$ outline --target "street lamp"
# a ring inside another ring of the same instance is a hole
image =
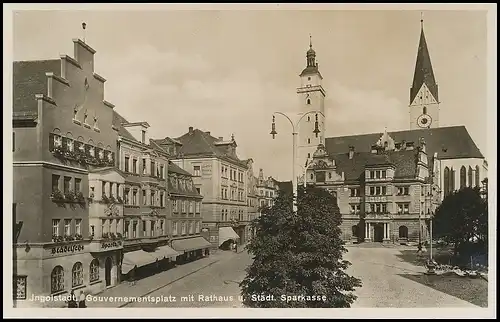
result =
[[[293,203],[293,211],[295,212],[297,211],[297,207],[295,198],[297,197],[297,185],[296,166],[297,144],[297,137],[298,133],[297,131],[300,121],[307,115],[314,113],[316,114],[315,119],[315,126],[313,132],[317,138],[320,132],[318,118],[318,113],[324,117],[325,117],[323,113],[319,111],[310,111],[305,113],[294,123],[291,118],[285,114],[281,112],[274,112],[272,120],[272,129],[270,133],[274,139],[277,134],[275,126],[275,116],[278,115],[284,116],[290,123],[292,127],[292,163],[292,175],[293,195],[294,199]]]

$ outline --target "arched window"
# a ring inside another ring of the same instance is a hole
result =
[[[450,192],[450,171],[448,167],[445,167],[444,172],[444,196],[447,196]]]
[[[98,259],[93,259],[90,264],[90,282],[98,281],[99,279],[99,263]]]
[[[307,105],[310,105],[311,103],[311,101],[308,97],[307,101]]]
[[[310,116],[307,117],[307,122],[310,122]]]
[[[474,186],[473,183],[473,170],[471,166],[469,166],[468,173],[468,185],[469,187],[473,187]]]
[[[72,270],[72,287],[83,285],[83,266],[81,262],[76,262],[73,267]]]
[[[449,186],[449,192],[451,193],[455,191],[455,171],[452,166],[452,168],[450,169]]]
[[[423,108],[423,114],[427,114],[427,108],[425,105]]]
[[[460,169],[460,189],[466,187],[466,170],[465,166],[462,166]]]
[[[359,237],[358,234],[358,225],[353,225],[352,228],[352,236],[355,237]]]
[[[405,226],[400,226],[399,229],[399,238],[402,239],[408,238],[408,228]]]
[[[475,186],[478,187],[480,186],[480,169],[478,165],[476,165],[475,170]]]
[[[64,278],[64,271],[62,267],[63,266],[57,266],[52,270],[51,275],[51,293],[54,293],[62,291],[65,289]]]
[[[311,143],[311,139],[309,137],[307,140],[308,145],[309,144]]]

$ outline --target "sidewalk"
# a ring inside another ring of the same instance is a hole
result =
[[[132,285],[125,281],[118,285],[93,295],[98,298],[96,302],[92,301],[86,301],[87,307],[116,308],[124,306],[128,303],[122,301],[118,302],[108,301],[111,297],[117,297],[121,298],[126,297],[138,297],[145,296],[174,282],[199,271],[235,254],[233,252],[220,250],[206,258],[204,258],[188,263],[137,281],[135,285]]]

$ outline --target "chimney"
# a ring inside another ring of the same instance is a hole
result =
[[[354,155],[355,148],[353,147],[355,146],[349,146],[349,159],[353,159]]]
[[[194,130],[192,126],[190,126],[189,129],[189,134],[193,134]]]
[[[209,131],[204,132],[208,135],[210,135],[212,133]]]
[[[223,137],[218,137],[219,141],[223,141]]]

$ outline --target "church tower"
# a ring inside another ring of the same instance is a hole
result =
[[[410,100],[409,104],[410,122],[410,130],[426,128],[434,128],[439,127],[439,105],[438,86],[435,79],[430,57],[425,37],[423,26],[423,19],[421,19],[421,31],[412,86],[410,90]]]
[[[304,167],[307,161],[311,159],[319,144],[324,144],[325,132],[325,122],[324,118],[325,112],[325,107],[324,105],[326,93],[322,86],[322,76],[318,68],[318,64],[316,61],[316,53],[312,47],[312,41],[310,36],[310,42],[309,49],[306,54],[306,68],[300,73],[301,86],[296,90],[299,98],[300,115],[303,116],[299,124],[298,147],[298,155],[297,164]],[[320,132],[315,134],[316,121]],[[298,171],[304,169],[299,167]]]

